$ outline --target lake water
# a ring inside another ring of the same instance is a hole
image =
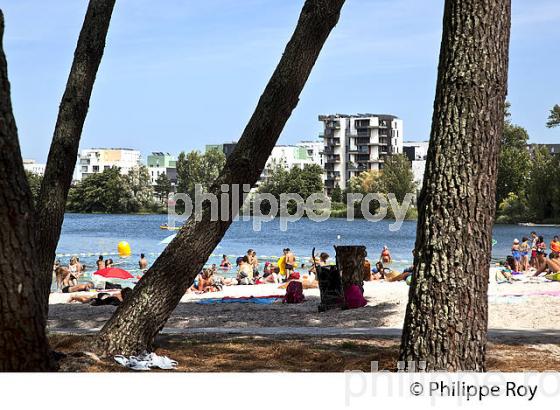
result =
[[[412,251],[415,241],[416,221],[404,221],[400,230],[391,233],[389,227],[394,221],[369,222],[365,220],[347,221],[341,218],[333,218],[320,223],[304,218],[297,222],[288,224],[288,230],[284,232],[280,230],[279,220],[275,219],[263,224],[260,232],[253,232],[253,221],[242,221],[234,222],[208,262],[219,264],[222,254],[230,255],[233,264],[236,256],[244,255],[248,248],[254,248],[262,263],[267,259],[276,260],[286,246],[291,248],[297,256],[309,259],[313,246],[317,252],[325,251],[334,256],[333,245],[362,244],[366,246],[370,260],[377,260],[384,244],[389,247],[397,269],[410,265],[412,261]],[[104,254],[112,258],[124,269],[133,270],[137,268],[138,254],[145,253],[149,262],[153,262],[165,247],[159,243],[174,232],[159,229],[161,225],[167,222],[167,215],[116,215],[66,214],[57,253],[62,263],[66,264],[71,255],[78,255],[81,262],[89,266],[90,274],[99,254]],[[540,234],[544,235],[547,242],[555,235],[560,233],[560,228],[546,227],[531,228],[514,225],[496,225],[492,235],[497,242],[493,248],[493,259],[503,259],[509,252],[513,238],[520,238],[534,229]],[[116,254],[118,241],[128,241],[132,250],[132,258],[120,259]]]

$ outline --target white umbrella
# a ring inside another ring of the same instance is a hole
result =
[[[159,244],[168,244],[175,238],[177,234],[173,234],[163,239]]]

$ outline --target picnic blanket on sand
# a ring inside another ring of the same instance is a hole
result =
[[[285,296],[283,295],[269,295],[267,296],[250,296],[232,297],[212,298],[202,299],[197,301],[196,304],[207,304],[230,303],[244,303],[267,304],[271,304],[277,302]]]

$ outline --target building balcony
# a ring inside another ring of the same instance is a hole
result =
[[[354,163],[349,163],[347,166],[347,170],[350,171],[365,171],[368,169],[366,165],[362,164]]]
[[[330,157],[326,158],[326,163],[340,163],[340,156],[332,156],[334,157]]]
[[[340,129],[340,123],[337,121],[330,121],[325,123],[325,127],[329,129]]]

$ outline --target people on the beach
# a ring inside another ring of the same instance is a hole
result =
[[[285,260],[285,268],[286,278],[289,278],[292,273],[294,272],[294,268],[296,264],[296,259],[295,254],[289,249],[291,248],[285,248],[283,252],[284,252]]]
[[[85,304],[88,303],[94,306],[103,306],[107,305],[118,306],[127,298],[129,297],[132,292],[132,288],[126,287],[122,289],[115,292],[103,292],[95,293],[84,295],[72,295],[69,300],[69,303],[76,302]]]
[[[520,260],[519,267],[521,271],[526,272],[528,271],[530,266],[529,263],[529,252],[531,251],[531,247],[529,243],[529,239],[527,237],[523,237],[522,240],[521,244],[519,246]]]
[[[109,268],[113,267],[114,263],[112,259],[110,258],[106,260],[105,261],[105,268]]]
[[[555,235],[550,243],[550,250],[555,253],[560,254],[560,241],[558,236],[556,235]]]
[[[553,252],[551,253],[547,259],[545,252],[537,252],[537,258],[539,263],[539,267],[533,276],[538,276],[544,273],[556,273],[560,272],[560,259],[558,254]]]
[[[520,270],[521,256],[520,248],[520,244],[519,239],[515,238],[512,245],[511,252],[515,262],[514,270],[518,271]]]
[[[253,284],[253,267],[250,262],[247,255],[241,259],[238,269],[237,278],[238,284],[243,285],[249,285]]]

